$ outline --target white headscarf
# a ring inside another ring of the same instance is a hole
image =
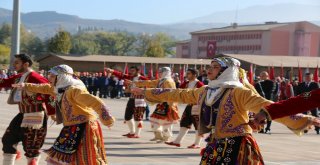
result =
[[[54,88],[55,88],[55,93],[59,95],[58,90],[59,89],[64,88],[70,86],[76,86],[85,88],[85,86],[81,80],[75,78],[73,70],[70,66],[64,64],[56,66],[49,70],[49,73],[53,74],[57,76],[57,82]]]
[[[220,94],[224,88],[228,88],[243,87],[243,85],[240,81],[239,71],[241,63],[237,60],[233,58],[227,57],[223,57],[221,58],[217,58],[213,59],[213,61],[218,62],[224,70],[215,80],[209,80],[208,86],[209,88],[206,99],[207,103],[211,103],[214,99],[214,98]]]
[[[171,74],[172,76],[171,68],[169,67],[162,67],[161,69],[160,67],[161,79],[171,79],[172,78]]]

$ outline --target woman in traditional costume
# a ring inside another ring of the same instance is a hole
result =
[[[201,165],[216,165],[227,164],[231,165],[235,164],[244,165],[250,164],[255,165],[259,165],[264,164],[258,145],[252,135],[253,131],[249,123],[249,112],[257,113],[266,106],[272,103],[258,95],[246,78],[245,73],[240,67],[240,62],[235,59],[226,57],[226,58],[214,58],[208,71],[208,77],[210,80],[208,86],[196,89],[179,89],[175,90],[169,89],[145,89],[133,88],[132,92],[138,94],[144,94],[149,102],[178,102],[190,104],[198,104],[201,109],[200,114],[199,134],[211,133],[207,140],[207,147],[202,151]],[[316,120],[313,116],[302,115],[282,118],[275,120],[284,124],[295,133],[299,134]]]
[[[35,84],[25,83],[12,85],[14,87],[21,88],[29,92],[32,92],[52,95],[56,97],[56,120],[57,124],[63,123],[63,127],[58,137],[51,148],[45,152],[48,156],[46,160],[48,164],[55,165],[106,165],[107,161],[101,128],[95,113],[98,113],[100,121],[105,125],[109,127],[113,125],[114,119],[110,114],[108,109],[102,100],[88,93],[84,84],[73,76],[73,69],[66,65],[60,65],[52,68],[49,72],[49,78],[50,84]]]
[[[154,132],[155,136],[151,141],[159,141],[157,142],[168,141],[172,136],[172,130],[173,124],[179,123],[178,122],[180,118],[178,112],[177,103],[176,103],[169,101],[164,101],[164,102],[157,104],[155,110],[150,117],[151,126]],[[160,77],[161,75],[160,79],[156,80],[149,80],[133,82],[133,86],[138,87],[145,88],[143,87],[150,88],[155,88],[172,89],[176,89],[175,83],[171,76],[172,73],[170,68],[168,67],[164,67],[159,69]]]

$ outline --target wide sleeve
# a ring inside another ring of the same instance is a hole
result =
[[[266,107],[265,109],[271,118],[272,119],[276,119],[304,112],[320,107],[320,89],[319,89],[308,92],[307,92],[295,97],[290,98],[287,100],[282,101],[274,103]]]
[[[54,87],[49,84],[39,84],[29,83],[25,83],[25,90],[29,92],[44,94],[53,95],[51,96],[55,95],[54,91]]]
[[[304,130],[308,129],[312,124],[312,122],[315,117],[309,115],[299,114],[295,114],[297,115],[293,115],[281,118],[275,119],[275,121],[280,123],[286,126],[297,135],[301,136],[302,135]]]
[[[97,97],[92,95],[85,90],[81,90],[81,89],[76,88],[72,90],[72,95],[77,104],[79,104],[83,106],[92,108],[95,111],[99,114],[100,121],[105,125],[107,126],[111,126],[113,125],[115,120],[110,113],[110,111],[109,109],[102,100]]]
[[[114,70],[112,74],[118,78],[121,79],[130,79],[132,78],[128,75],[118,71]]]
[[[141,81],[133,82],[136,87],[142,88],[146,87],[147,88],[156,88],[158,84],[159,80],[143,80]]]
[[[14,84],[16,79],[22,75],[15,75],[17,76],[12,76],[8,78],[0,78],[0,88],[9,88],[13,87],[10,85]]]
[[[205,90],[205,87],[201,87],[203,88],[193,89],[163,89],[159,88],[153,89],[147,89],[145,92],[145,99],[150,102],[158,103],[165,102],[176,102],[190,104],[197,104],[201,93]]]
[[[246,88],[235,88],[234,90],[235,97],[234,97],[241,106],[242,104],[242,109],[248,111],[256,113],[260,112],[261,109],[274,102],[267,100],[251,90]]]

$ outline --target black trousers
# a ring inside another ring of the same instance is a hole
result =
[[[127,104],[127,106],[125,112],[124,119],[127,121],[133,119],[136,121],[141,121],[143,120],[143,116],[146,109],[145,107],[135,107],[135,99],[131,98],[130,98]]]
[[[198,129],[199,121],[199,115],[192,115],[192,107],[191,105],[187,105],[184,112],[183,112],[180,123],[180,127],[184,127],[190,129],[192,125],[193,124],[195,128],[196,131]]]
[[[23,118],[23,113],[18,113],[20,114],[16,115],[7,128],[5,133],[2,138],[3,150],[4,153],[11,154],[16,154],[17,152],[17,147],[18,143],[22,141],[23,149],[25,152],[25,156],[30,158],[39,156],[41,147],[43,146],[47,131],[47,117],[44,118],[43,124],[42,128],[38,129],[27,128],[21,127],[21,125]]]

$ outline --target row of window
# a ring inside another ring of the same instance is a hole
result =
[[[235,46],[217,46],[216,52],[217,51],[237,51],[235,50],[240,51],[260,51],[261,49],[261,45],[239,45]],[[204,51],[206,52],[207,51],[207,47],[199,47],[198,50],[199,52]]]
[[[229,41],[232,40],[239,40],[256,39],[260,39],[262,38],[262,34],[260,33],[257,33],[253,34],[241,34],[225,35],[217,35],[203,36],[199,36],[198,41],[202,41],[203,42],[211,40],[221,41],[225,40]]]

